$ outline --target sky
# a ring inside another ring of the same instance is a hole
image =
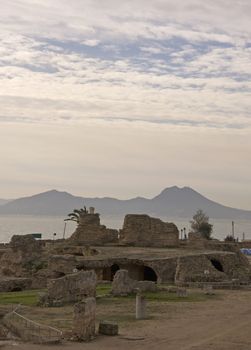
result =
[[[57,189],[83,196],[111,196],[123,199],[136,196],[153,197],[163,189],[174,185],[191,187],[213,200],[231,206],[251,210],[251,118],[250,114],[251,106],[251,2],[247,0],[130,0],[125,1],[105,0],[1,0],[0,27],[0,155],[1,162],[0,179],[0,198],[14,198],[30,195],[52,189]]]

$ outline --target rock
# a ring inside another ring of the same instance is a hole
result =
[[[81,271],[77,273],[68,275],[57,279],[50,280],[48,283],[48,293],[47,297],[42,296],[40,300],[40,304],[47,304],[51,306],[60,305],[60,306],[66,303],[69,303],[81,301],[85,297],[95,297],[96,293],[97,276],[93,270],[88,271]]]
[[[122,270],[122,269],[117,271],[114,277],[112,284],[112,289],[111,293],[114,295],[119,296],[129,295],[128,294],[139,291],[144,292],[148,291],[155,292],[157,291],[157,284],[151,281],[140,281],[134,280],[129,277],[128,272],[127,270]]]

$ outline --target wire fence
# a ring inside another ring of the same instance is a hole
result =
[[[30,341],[36,343],[56,343],[61,341],[62,337],[62,331],[50,326],[40,324],[29,319],[25,317],[18,313],[17,308],[6,315],[5,314],[4,321],[7,327],[14,333],[19,336],[22,340],[26,341]]]

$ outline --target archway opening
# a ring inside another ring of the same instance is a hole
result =
[[[113,280],[116,273],[120,268],[119,265],[115,264],[114,263],[111,267],[111,282]]]
[[[151,267],[145,266],[144,267],[143,273],[144,279],[145,280],[150,281],[157,282],[157,276],[155,272]]]
[[[115,264],[114,264],[109,267],[103,269],[103,280],[109,281],[113,281],[114,277],[116,273],[120,268],[119,265]]]
[[[222,266],[221,262],[215,259],[212,259],[210,260],[215,269],[216,269],[221,272],[224,272],[223,266]]]

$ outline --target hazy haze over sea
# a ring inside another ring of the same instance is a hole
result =
[[[12,235],[17,234],[42,233],[44,239],[53,239],[53,233],[57,233],[57,238],[62,238],[63,236],[65,222],[64,221],[64,217],[58,216],[33,216],[29,215],[25,216],[22,215],[18,216],[0,216],[0,242],[3,243],[9,242]],[[214,230],[213,235],[215,238],[222,239],[228,234],[230,234],[232,229],[231,220],[221,220],[212,218],[209,222],[213,224]],[[235,235],[242,239],[243,232],[245,232],[245,239],[251,239],[251,221],[243,220],[235,220]],[[118,229],[122,228],[124,216],[101,216],[101,223],[109,227]],[[185,227],[188,233],[190,225],[189,222],[190,218],[185,219],[162,217],[162,220],[175,223],[179,229],[179,230]],[[69,237],[74,232],[76,225],[74,222],[68,221],[66,225],[65,238]]]

